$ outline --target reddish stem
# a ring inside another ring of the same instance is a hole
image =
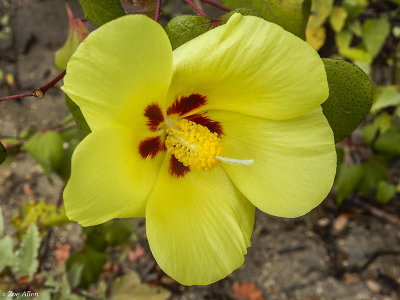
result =
[[[156,9],[155,16],[154,20],[157,22],[159,22],[159,18],[161,13],[161,0],[157,0],[157,4]]]
[[[220,4],[211,0],[199,0],[206,3],[207,3],[211,5],[227,12],[229,12],[233,10]]]
[[[66,70],[64,70],[52,80],[50,82],[39,88],[35,88],[31,93],[20,94],[8,96],[1,98],[0,97],[0,102],[6,100],[20,98],[33,96],[37,98],[42,99],[45,95],[45,93],[59,81],[65,76],[66,72]]]
[[[207,15],[201,10],[192,2],[189,0],[185,0],[188,4],[194,8],[200,15],[207,17]]]

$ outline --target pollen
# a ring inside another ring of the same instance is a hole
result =
[[[210,170],[216,167],[221,161],[217,158],[222,155],[223,150],[220,137],[219,138],[217,133],[213,133],[206,127],[184,119],[174,120],[171,125],[166,131],[167,135],[165,142],[167,150],[172,154],[184,165],[195,169],[204,170]]]

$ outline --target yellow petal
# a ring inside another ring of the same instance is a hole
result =
[[[159,24],[144,15],[130,15],[112,21],[102,26],[90,34],[82,43],[71,58],[67,66],[67,74],[64,80],[63,89],[80,108],[91,129],[112,127],[121,125],[129,127],[134,122],[142,122],[143,112],[146,106],[152,102],[156,102],[163,106],[170,81],[172,69],[172,51],[167,35]]]
[[[244,256],[247,252],[246,247],[250,247],[250,238],[253,227],[254,217],[254,206],[239,193],[222,169],[218,167],[210,171],[191,171],[181,178],[172,177],[168,171],[169,160],[166,159],[153,190],[148,199],[146,210],[146,230],[151,250],[160,267],[170,276],[179,282],[186,285],[209,284],[223,278],[243,264]]]
[[[207,97],[207,104],[201,108],[207,110],[215,109],[232,111],[254,116],[277,120],[296,117],[316,107],[326,100],[329,94],[325,70],[322,62],[316,51],[304,41],[290,33],[285,31],[279,26],[256,17],[234,14],[227,23],[194,39],[178,48],[174,52],[174,71],[170,89],[168,95],[170,103],[177,98],[196,93]]]
[[[136,132],[122,129],[103,129],[89,134],[78,146],[73,154],[71,176],[64,191],[64,200],[66,211],[68,217],[84,226],[90,226],[105,222],[113,218],[124,217],[143,217],[145,213],[145,199],[152,187],[165,154],[160,153],[153,159],[142,159],[138,152],[138,146],[143,137]]]
[[[259,209],[272,215],[283,217],[297,217],[306,213],[318,205],[328,194],[332,186],[336,169],[336,155],[332,131],[320,107],[296,119],[281,121],[271,121],[228,112],[209,112],[210,117],[221,122],[224,132],[222,139],[224,151],[223,156],[239,159],[253,159],[254,163],[250,166],[239,166],[222,163],[223,167],[240,191]]]

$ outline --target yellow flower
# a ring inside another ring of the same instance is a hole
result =
[[[72,174],[64,192],[67,216],[85,226],[95,225],[114,218],[146,217],[147,236],[153,255],[162,269],[173,278],[185,285],[212,283],[224,277],[243,264],[253,227],[255,207],[269,214],[284,217],[296,217],[307,213],[324,199],[332,186],[336,167],[336,157],[332,132],[319,106],[329,95],[324,65],[318,55],[308,44],[276,25],[255,17],[234,14],[228,22],[192,40],[172,52],[168,38],[160,25],[145,16],[126,16],[106,24],[89,35],[76,51],[68,65],[63,89],[80,107],[92,131],[75,150],[72,160]]]

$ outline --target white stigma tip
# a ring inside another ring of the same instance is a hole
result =
[[[220,156],[216,156],[214,157],[222,162],[231,164],[236,165],[243,165],[247,166],[248,165],[252,165],[254,162],[255,161],[251,159],[249,160],[243,160],[228,158]]]

